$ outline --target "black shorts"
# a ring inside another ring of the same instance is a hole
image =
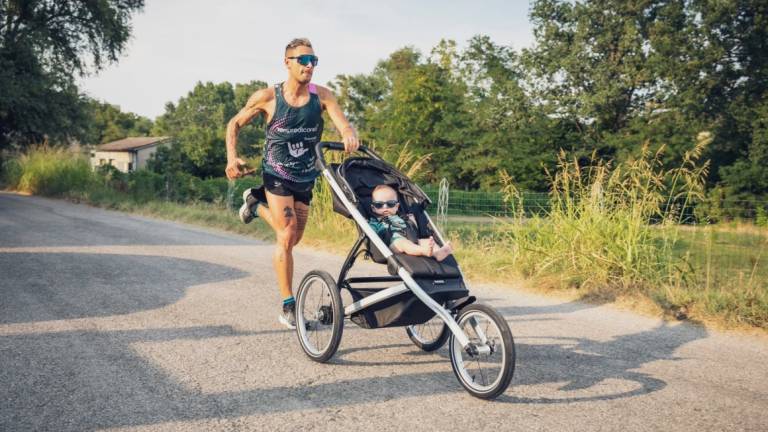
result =
[[[295,182],[278,177],[265,172],[263,174],[263,183],[266,190],[274,195],[283,196],[293,196],[295,201],[299,201],[309,206],[313,196],[312,192],[314,187],[315,181],[303,182]]]

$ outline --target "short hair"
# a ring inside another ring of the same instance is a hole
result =
[[[304,46],[312,49],[312,45],[308,38],[296,38],[292,40],[286,45],[285,52],[287,54],[289,50],[300,46]]]
[[[372,190],[371,194],[373,197],[373,194],[379,190],[384,190],[388,189],[391,190],[397,194],[397,191],[392,187],[386,184],[379,184]]]

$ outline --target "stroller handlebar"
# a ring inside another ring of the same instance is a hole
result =
[[[318,170],[322,171],[327,168],[323,153],[323,149],[327,149],[337,151],[345,151],[345,147],[343,143],[339,142],[325,141],[320,141],[315,146],[315,150],[317,158],[316,162]],[[363,153],[372,158],[382,160],[377,154],[367,147],[361,144],[357,151]]]

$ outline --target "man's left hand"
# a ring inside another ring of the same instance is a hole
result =
[[[359,140],[357,136],[357,132],[351,127],[347,127],[344,131],[342,135],[342,140],[345,148],[345,152],[350,153],[356,151],[360,145]]]

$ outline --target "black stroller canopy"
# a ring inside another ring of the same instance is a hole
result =
[[[346,160],[337,167],[336,171],[343,185],[348,186],[347,194],[349,199],[356,204],[364,215],[370,216],[369,206],[372,192],[375,187],[382,184],[388,185],[397,191],[406,209],[417,205],[423,209],[431,202],[428,196],[414,183],[410,179],[395,168],[384,161],[365,157],[355,157]],[[334,210],[347,217],[351,217],[344,207],[334,205]]]

